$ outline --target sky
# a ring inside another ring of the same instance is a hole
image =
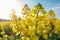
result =
[[[0,18],[3,19],[10,19],[10,14],[12,9],[15,9],[16,13],[17,16],[20,17],[21,17],[21,10],[24,5],[25,4],[26,4],[31,8],[33,8],[33,6],[39,3],[41,3],[44,7],[46,11],[52,10],[51,9],[55,11],[56,17],[60,19],[60,0],[0,0]]]

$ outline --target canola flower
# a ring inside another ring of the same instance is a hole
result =
[[[50,11],[46,12],[43,6],[41,5],[43,4],[37,3],[39,4],[35,5],[31,10],[27,4],[24,5],[22,9],[22,18],[17,17],[16,13],[15,15],[16,12],[13,8],[10,16],[11,17],[10,21],[6,22],[0,22],[0,40],[60,40],[60,20],[56,18],[55,14],[53,10],[48,10]]]

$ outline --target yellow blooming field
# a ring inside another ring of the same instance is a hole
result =
[[[17,18],[16,12],[13,8],[11,14],[10,16],[12,18],[8,21],[6,21],[0,22],[0,40],[60,40],[60,20],[57,18],[56,17],[55,12],[52,10],[46,11],[42,5],[43,4],[37,3],[39,4],[35,5],[31,10],[27,4],[24,5],[22,9],[22,18],[18,17]]]

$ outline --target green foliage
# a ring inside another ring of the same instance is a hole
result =
[[[9,25],[5,25],[4,28],[4,30],[7,35],[11,35],[12,33],[12,29]]]

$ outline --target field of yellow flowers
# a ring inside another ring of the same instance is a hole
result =
[[[11,14],[10,16],[12,18],[8,21],[0,22],[0,40],[60,40],[60,20],[56,18],[55,12],[53,10],[49,10],[47,13],[46,11],[42,5],[42,4],[39,3],[36,5],[31,9],[29,8],[27,4],[26,3],[22,9],[22,18],[16,16],[18,15],[15,14],[16,12],[13,8]]]

